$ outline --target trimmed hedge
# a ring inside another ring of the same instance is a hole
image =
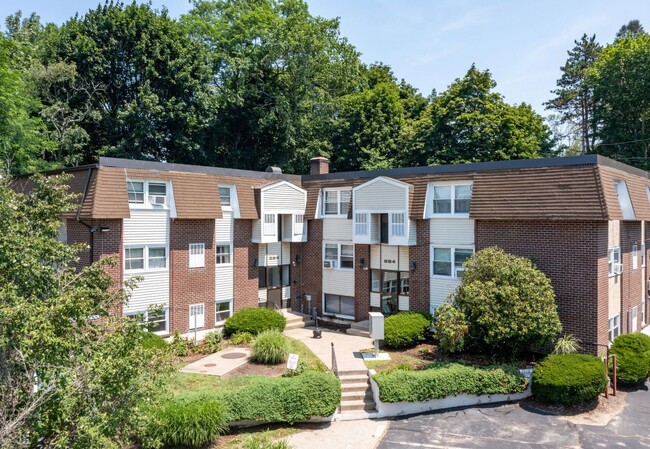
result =
[[[549,403],[557,403],[565,405],[571,405],[578,404],[596,399],[605,389],[607,385],[607,375],[605,365],[598,357],[581,354],[558,354],[549,356],[534,367],[532,382],[532,393],[538,400]]]
[[[143,348],[148,349],[169,349],[169,344],[163,338],[158,335],[151,332],[142,332],[142,338],[141,343]]]
[[[478,395],[519,393],[526,390],[528,383],[525,376],[516,369],[505,366],[490,366],[486,367],[472,366],[455,363],[435,363],[422,370],[394,370],[390,372],[380,372],[372,377],[378,383],[380,400],[386,403],[405,402],[417,402],[454,396],[461,394]]]
[[[271,378],[263,377],[255,377],[245,386],[235,391],[229,391],[216,393],[226,405],[228,409],[230,421],[251,420],[269,422],[286,422],[290,423],[315,416],[326,417],[332,415],[339,404],[341,396],[341,386],[337,378],[331,374],[313,371],[308,371],[300,375],[288,378],[284,377]]]
[[[621,335],[615,338],[610,350],[612,354],[616,354],[617,358],[617,382],[623,385],[633,386],[638,384],[647,378],[650,374],[650,337],[637,331],[636,333]]]
[[[259,334],[253,343],[251,350],[251,357],[254,362],[266,364],[279,364],[285,361],[289,353],[289,346],[286,338],[279,331],[273,330],[268,330]]]
[[[277,330],[282,332],[286,325],[286,318],[281,314],[273,310],[259,307],[240,309],[224,322],[224,334],[228,336],[238,332],[247,332],[256,335],[266,330]]]
[[[150,422],[143,443],[145,447],[155,447],[158,440],[164,446],[202,447],[214,441],[218,436],[226,431],[228,426],[228,416],[226,406],[220,401],[210,395],[202,393],[183,393],[175,396],[166,402],[159,408],[151,409]]]
[[[431,323],[431,319],[423,314],[418,312],[401,312],[385,318],[384,327],[384,344],[393,348],[405,348],[414,346],[424,339],[424,333]]]

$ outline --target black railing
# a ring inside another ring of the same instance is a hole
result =
[[[334,344],[332,341],[331,346],[331,350],[332,366],[332,370],[336,377],[339,377],[338,367],[337,364],[335,352]]]

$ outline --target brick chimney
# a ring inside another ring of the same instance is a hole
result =
[[[315,157],[310,160],[310,175],[329,174],[329,166],[330,162],[327,158],[323,157]]]

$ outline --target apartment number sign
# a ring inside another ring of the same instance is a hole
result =
[[[385,264],[396,264],[396,260],[394,259],[384,259],[383,262]]]

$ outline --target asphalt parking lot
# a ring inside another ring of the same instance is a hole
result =
[[[624,409],[605,426],[578,425],[556,416],[545,414],[536,410],[528,410],[518,404],[508,404],[500,406],[488,406],[480,408],[470,408],[392,420],[378,447],[380,449],[403,448],[467,448],[476,449],[553,448],[650,448],[650,392],[646,383],[645,388],[628,393]]]

